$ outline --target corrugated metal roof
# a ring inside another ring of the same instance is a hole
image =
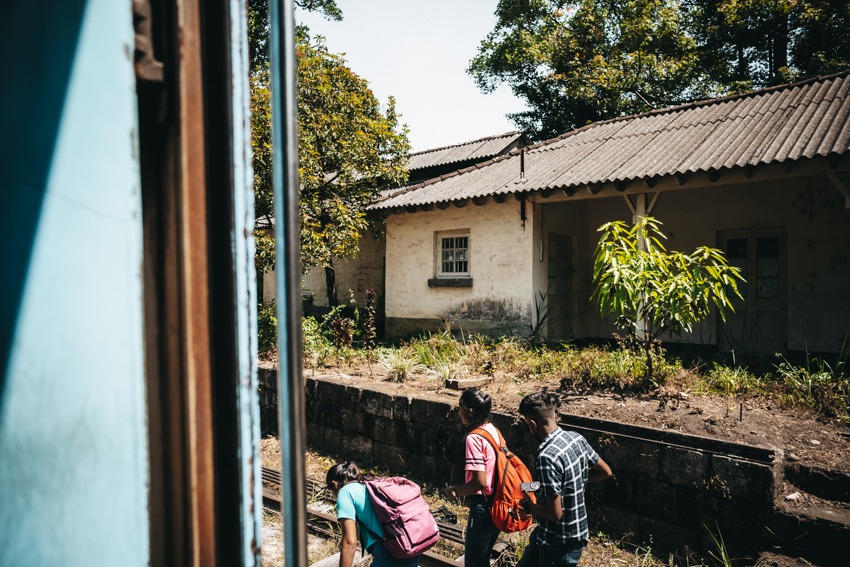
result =
[[[492,136],[459,144],[409,154],[408,167],[411,171],[455,163],[459,163],[471,160],[478,160],[491,158],[502,153],[522,138],[522,132],[509,132],[504,134]]]
[[[525,149],[525,180],[520,180],[520,150],[420,184],[384,192],[370,209],[383,209],[423,205],[510,193],[573,188],[600,184],[781,162],[849,152],[850,148],[850,71],[747,94],[703,101],[592,124]]]

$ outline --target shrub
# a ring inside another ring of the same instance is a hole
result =
[[[422,372],[425,368],[416,358],[413,354],[403,348],[398,349],[382,349],[378,354],[378,360],[379,364],[387,369],[389,380],[395,382],[404,382],[412,373]]]
[[[805,366],[795,366],[782,357],[782,361],[776,367],[776,374],[781,386],[781,395],[787,403],[805,407],[819,415],[838,419],[844,422],[850,422],[850,375],[845,374],[846,349],[844,347],[835,364],[835,369],[820,357],[810,357],[807,353]]]
[[[306,361],[312,366],[325,366],[329,357],[332,355],[335,349],[333,345],[323,332],[320,323],[313,317],[303,317],[302,322],[303,354]]]
[[[737,288],[738,281],[744,281],[738,268],[729,265],[722,251],[705,246],[699,247],[690,254],[666,250],[661,241],[666,238],[660,229],[661,222],[651,217],[642,217],[632,228],[620,221],[606,223],[597,230],[602,233],[594,253],[593,280],[595,287],[592,297],[598,304],[602,316],[614,315],[616,326],[628,333],[645,355],[648,379],[652,381],[654,357],[651,351],[659,338],[666,333],[679,336],[707,317],[714,308],[721,319],[725,320],[726,309],[733,310],[729,295],[741,296]]]
[[[464,356],[464,349],[462,344],[454,338],[450,331],[446,329],[436,334],[429,333],[420,337],[414,338],[407,343],[406,348],[418,362],[419,364],[429,368],[436,368],[441,365],[458,363]]]
[[[270,353],[277,350],[277,318],[276,303],[273,301],[269,303],[262,303],[258,304],[258,351],[262,354]]]

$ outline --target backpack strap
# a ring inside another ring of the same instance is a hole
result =
[[[477,427],[469,433],[481,436],[490,443],[494,450],[496,459],[496,463],[494,463],[493,482],[492,484],[493,490],[491,494],[491,498],[496,494],[499,476],[498,463],[498,453],[503,452],[507,458],[509,451],[505,445],[503,437],[500,431],[496,428],[500,441],[496,441],[492,435],[487,430],[482,427]],[[500,477],[503,484],[507,471],[508,463],[506,457],[505,470]],[[487,500],[487,494],[484,499]],[[487,505],[491,505],[490,501]]]
[[[364,540],[362,532],[364,531],[368,532],[373,536],[377,543],[382,543],[385,539],[372,530],[363,522],[356,520],[356,523],[360,529],[360,533],[359,536],[361,548],[364,555],[369,552],[365,547]],[[368,481],[362,480],[354,481],[363,485],[365,490],[365,497],[371,501],[371,495],[366,485]]]

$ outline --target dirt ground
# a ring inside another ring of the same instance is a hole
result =
[[[683,387],[668,387],[644,395],[603,393],[576,395],[559,391],[559,380],[520,381],[496,375],[491,383],[480,387],[493,397],[494,411],[516,414],[520,400],[528,393],[545,388],[561,396],[561,412],[595,418],[779,449],[784,452],[786,460],[850,474],[850,428],[835,422],[818,420],[801,411],[781,407],[771,402],[754,398],[732,398],[716,395],[694,395]],[[305,371],[306,375],[334,375],[344,377],[353,384],[368,385],[392,393],[414,393],[424,391],[450,401],[456,401],[460,391],[447,388],[442,380],[428,374],[413,375],[403,383],[389,382],[381,365],[351,365]],[[485,378],[481,376],[467,376],[466,379]]]

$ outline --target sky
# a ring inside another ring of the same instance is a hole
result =
[[[499,0],[336,0],[343,13],[343,22],[326,21],[320,15],[296,10],[296,21],[307,25],[312,33],[324,36],[330,52],[342,54],[353,71],[368,81],[373,92],[382,104],[386,104],[389,96],[395,97],[397,110],[410,129],[409,138],[414,152],[461,143],[484,137],[517,130],[516,126],[505,117],[507,113],[525,110],[525,105],[504,86],[489,94],[482,94],[466,70],[480,43],[495,26],[494,10]]]

